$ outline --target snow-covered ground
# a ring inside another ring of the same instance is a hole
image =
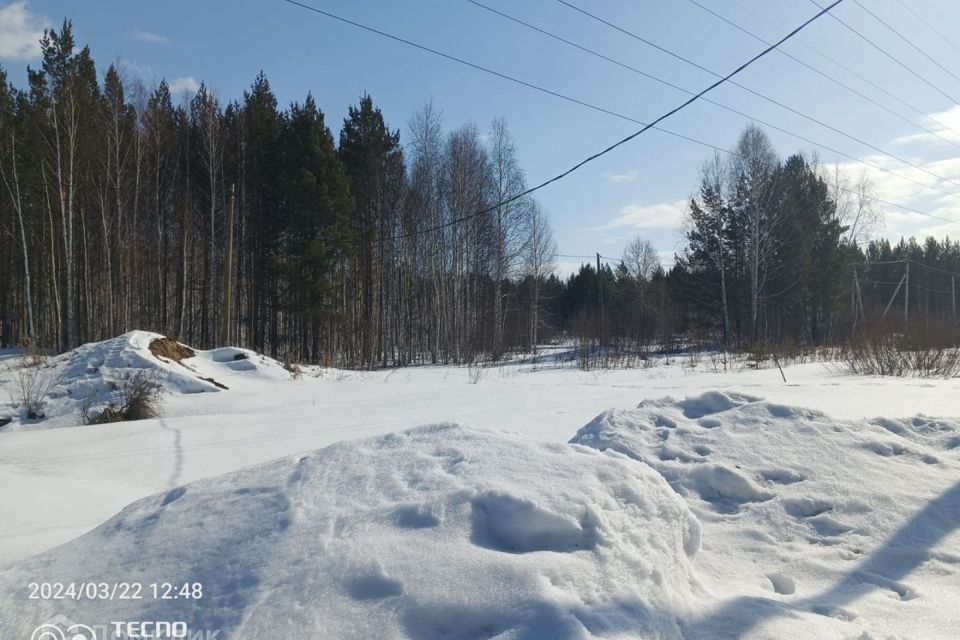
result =
[[[707,362],[690,367],[681,360],[644,369],[593,372],[514,365],[489,368],[474,385],[466,367],[425,367],[369,373],[309,370],[297,380],[269,358],[230,349],[201,352],[183,363],[161,362],[147,349],[153,335],[137,332],[56,358],[50,368],[64,390],[47,404],[48,419],[33,425],[17,419],[0,432],[0,632],[34,626],[56,612],[93,623],[106,619],[184,619],[198,628],[223,628],[222,638],[308,637],[355,638],[734,638],[955,638],[960,629],[960,423],[915,416],[960,416],[959,381],[854,378],[818,363],[785,367],[786,384],[775,368],[715,373]],[[200,602],[42,602],[25,599],[27,581],[204,581],[206,594]],[[143,366],[155,370],[169,390],[161,420],[75,427],[83,397],[109,395],[109,378]],[[0,399],[16,396],[8,356],[0,358]]]

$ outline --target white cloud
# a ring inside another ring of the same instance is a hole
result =
[[[596,230],[623,229],[642,230],[665,229],[672,230],[678,228],[686,212],[687,200],[683,199],[678,201],[648,205],[638,204],[632,204],[622,207],[619,215],[610,222]]]
[[[127,33],[127,37],[134,40],[151,44],[170,44],[170,38],[166,36],[137,28],[136,28]]]
[[[603,174],[609,181],[616,183],[630,183],[635,182],[639,174],[637,170],[629,170],[627,171],[618,173],[614,172],[607,172]]]
[[[934,133],[918,132],[894,138],[894,144],[909,146],[907,145],[927,144],[946,145],[950,143],[960,143],[960,106],[955,106],[947,110],[927,115],[923,127]]]
[[[679,252],[672,250],[658,250],[657,255],[661,265],[666,271],[675,264],[675,255]]]
[[[581,260],[555,260],[555,272],[558,276],[564,279],[573,274],[578,273],[582,265],[588,263],[593,264],[592,260],[585,259]]]
[[[135,61],[124,59],[120,59],[119,64],[120,62],[121,67],[135,74],[144,80],[151,81],[154,75],[153,69],[150,66],[141,64]]]
[[[852,178],[865,174],[873,186],[873,194],[876,198],[931,214],[924,215],[879,202],[876,207],[881,211],[885,225],[883,235],[893,238],[914,235],[921,238],[930,235],[939,237],[960,235],[960,224],[953,224],[937,218],[960,221],[960,196],[951,196],[947,193],[960,193],[960,158],[929,161],[914,157],[910,160],[922,169],[905,166],[887,157],[880,155],[863,158],[872,164],[894,172],[893,174],[852,162],[839,165],[842,172]],[[924,171],[924,169],[948,180],[940,181]],[[935,187],[929,189],[924,184]]]
[[[181,77],[175,78],[169,82],[169,87],[172,95],[177,95],[183,93],[195,93],[200,89],[200,84],[196,79],[191,76]]]
[[[40,40],[43,35],[43,30],[51,25],[49,18],[31,13],[28,9],[29,4],[27,0],[21,0],[0,8],[0,59],[24,60],[31,60],[40,57],[41,53]]]

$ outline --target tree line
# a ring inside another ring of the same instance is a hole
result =
[[[402,137],[367,94],[351,107],[336,136],[311,95],[282,109],[262,71],[239,100],[224,102],[205,85],[179,101],[165,81],[149,90],[112,64],[100,79],[88,47],[77,47],[69,21],[44,33],[40,68],[28,70],[26,88],[14,87],[0,67],[0,340],[9,345],[25,338],[61,350],[138,328],[154,330],[202,347],[233,343],[284,359],[357,367],[494,360],[559,338],[580,339],[591,347],[641,353],[656,345],[670,350],[695,336],[729,349],[761,344],[837,344],[903,296],[900,308],[915,318],[956,320],[954,271],[960,270],[960,245],[947,241],[866,242],[879,218],[868,181],[855,182],[799,153],[780,160],[762,129],[749,125],[728,154],[704,162],[683,223],[684,244],[667,270],[648,241],[636,237],[618,260],[589,261],[566,279],[555,274],[556,247],[548,216],[530,195],[506,121],[494,120],[486,132],[469,123],[447,132],[438,109],[428,102],[408,122]],[[916,265],[908,283],[901,283],[908,263]]]
[[[439,111],[428,102],[410,121],[406,146],[368,95],[351,107],[336,138],[311,94],[281,110],[263,72],[240,100],[224,103],[204,84],[185,104],[178,104],[165,81],[149,91],[111,64],[100,82],[89,48],[77,48],[69,21],[44,34],[40,69],[29,69],[27,89],[12,87],[0,68],[0,169],[4,197],[0,199],[0,311],[6,343],[25,336],[61,350],[136,328],[154,329],[202,347],[235,342],[281,358],[365,367],[425,362],[463,362],[535,344],[544,321],[539,290],[553,270],[554,244],[547,216],[531,197],[518,197],[527,187],[507,124],[497,119],[485,135],[473,124],[444,132]]]

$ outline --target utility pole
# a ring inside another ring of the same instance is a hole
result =
[[[605,334],[606,336],[605,327],[604,291],[604,289],[601,268],[601,257],[598,251],[596,255],[597,273],[598,280],[599,296],[600,331],[600,342],[601,346],[605,346]]]
[[[910,262],[906,261],[905,277],[905,297],[904,308],[905,328],[909,327],[909,303],[910,281]]]
[[[853,328],[851,331],[852,334],[857,328],[857,265],[853,265],[853,278],[852,287],[850,287],[850,314],[853,318]]]
[[[852,306],[853,320],[853,330],[856,330],[858,316],[863,319],[864,324],[866,324],[865,314],[863,308],[862,292],[859,285],[859,281],[856,267],[854,267],[853,276]]]
[[[231,340],[232,312],[233,257],[235,205],[235,184],[231,184],[230,201],[227,225],[225,269],[225,285],[222,342],[224,346],[228,346]]]
[[[881,316],[885,318],[904,283],[907,278],[906,272],[902,277],[890,298]]]

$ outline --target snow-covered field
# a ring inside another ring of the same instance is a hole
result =
[[[714,373],[706,363],[691,368],[681,360],[644,369],[594,372],[513,364],[486,370],[475,385],[466,367],[426,367],[369,373],[308,370],[298,380],[269,358],[228,348],[200,353],[182,364],[158,361],[147,348],[154,335],[136,332],[56,358],[50,372],[61,378],[61,391],[47,404],[48,419],[33,425],[18,419],[0,431],[0,638],[29,637],[35,626],[59,613],[86,625],[111,620],[183,620],[194,629],[221,630],[220,638],[737,638],[954,638],[960,636],[960,432],[960,381],[853,378],[819,363],[785,367],[786,384],[775,368]],[[109,378],[143,366],[155,370],[169,390],[161,420],[76,427],[83,398],[109,394]],[[29,582],[202,582],[201,600],[29,600]],[[0,358],[0,417],[13,414],[14,388],[12,355]]]

